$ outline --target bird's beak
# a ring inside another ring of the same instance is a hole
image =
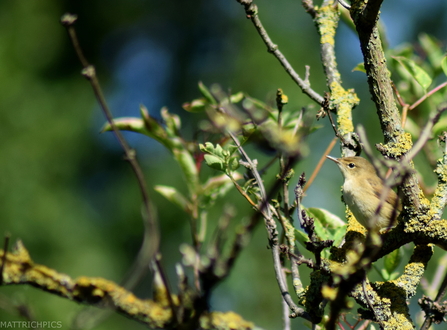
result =
[[[331,160],[338,164],[341,162],[336,158],[328,155],[326,157]]]

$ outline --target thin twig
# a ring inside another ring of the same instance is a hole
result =
[[[332,150],[336,143],[338,139],[337,137],[334,137],[324,152],[313,172],[310,177],[303,189],[303,193],[305,193],[309,188],[315,179],[326,159],[326,157]]]
[[[392,86],[397,98],[399,103],[402,107],[402,127],[404,127],[406,122],[407,115],[407,111],[415,109],[418,106],[424,101],[432,95],[441,89],[447,86],[447,82],[445,82],[437,86],[425,94],[419,99],[411,105],[405,102],[403,99],[394,83],[392,83]]]
[[[321,105],[325,99],[311,88],[309,83],[302,79],[294,69],[279,49],[277,45],[273,43],[264,27],[259,19],[257,6],[253,2],[253,0],[236,0],[244,6],[247,17],[251,20],[262,39],[267,47],[268,52],[272,53],[277,59],[281,64],[289,75],[297,84],[305,94],[307,94],[310,98],[316,102]]]
[[[70,14],[64,14],[61,19],[62,25],[66,28],[76,53],[83,67],[82,73],[90,82],[97,100],[104,114],[125,154],[125,159],[129,162],[137,180],[142,198],[144,208],[143,215],[145,230],[149,235],[144,234],[142,246],[140,249],[134,269],[126,281],[125,287],[128,288],[134,287],[145,271],[149,262],[153,257],[158,249],[160,238],[158,232],[158,227],[154,217],[143,172],[136,158],[136,151],[130,148],[120,131],[115,125],[113,117],[102,92],[102,90],[94,68],[87,60],[84,55],[77,36],[74,26],[77,16]]]
[[[435,112],[431,115],[428,121],[423,129],[420,134],[418,141],[414,144],[412,148],[405,157],[409,163],[416,155],[423,147],[431,136],[432,134],[432,129],[435,124],[439,119],[442,113],[447,110],[447,104],[442,104],[444,105],[439,106]]]
[[[434,302],[439,304],[445,295],[447,291],[447,273],[446,273],[439,289]],[[421,326],[421,330],[428,330],[430,327],[432,323],[432,318],[429,317],[429,315],[426,315],[425,318],[423,325]]]
[[[315,14],[314,18],[320,38],[320,52],[321,60],[326,78],[326,83],[330,93],[326,93],[322,106],[328,115],[335,133],[341,140],[342,155],[346,156],[357,151],[358,146],[353,135],[352,110],[360,102],[353,88],[346,90],[342,87],[341,75],[338,69],[335,48],[335,37],[339,19],[339,13],[337,0],[324,0],[321,6],[315,8]],[[335,125],[330,112],[334,110],[337,114],[337,128]]]
[[[256,203],[252,201],[252,200],[239,184],[238,185],[237,181],[233,179],[235,178],[230,177],[234,185],[239,192],[249,203],[254,208],[259,212],[261,212],[261,211]]]
[[[284,216],[287,220],[285,221],[290,221],[289,207],[290,203],[289,202],[289,195],[288,186],[290,178],[287,178],[288,170],[285,164],[284,153],[281,152],[279,156],[280,178],[282,182],[282,192],[283,208]],[[284,95],[281,89],[278,88],[276,101],[278,110],[278,126],[281,131],[283,127],[282,118],[282,110],[283,106],[288,102],[284,100]],[[288,234],[287,233],[287,228],[283,225],[284,233]],[[278,212],[279,219],[281,219],[281,214]],[[288,244],[290,248],[293,248],[292,244]]]
[[[277,235],[276,226],[274,222],[270,208],[268,206],[267,196],[263,182],[256,168],[256,164],[252,161],[241,145],[237,137],[229,130],[228,133],[236,145],[243,159],[247,164],[254,177],[260,191],[261,201],[261,207],[259,208],[263,215],[266,222],[270,222],[268,226],[269,231],[269,240],[271,245],[274,263],[274,266],[277,279],[282,294],[287,303],[294,313],[297,311],[303,311],[293,301],[291,298],[287,288],[287,284],[282,275],[282,268],[279,255],[279,249],[277,239]]]
[[[314,18],[316,13],[315,10],[314,5],[312,0],[302,0],[302,4],[305,10]]]
[[[177,308],[174,303],[169,286],[168,282],[167,277],[162,267],[160,262],[161,256],[162,255],[158,254],[151,260],[153,260],[152,265],[154,269],[154,271],[159,277],[163,286],[166,297],[168,301],[169,306],[171,310],[173,317],[178,324],[180,324],[179,314],[178,313]]]
[[[360,139],[364,153],[366,154],[377,173],[379,177],[383,178],[384,180],[387,175],[383,175],[383,172],[381,168],[381,165],[385,165],[385,162],[383,161],[379,158],[375,157],[370,144],[369,143],[367,138],[365,129],[364,129],[363,125],[359,124],[357,127],[357,131],[360,138]]]
[[[283,298],[282,303],[283,317],[283,321],[284,327],[283,325],[283,330],[291,330],[291,320],[289,316],[289,307]],[[284,271],[283,270],[283,274],[284,278],[286,276]]]
[[[283,226],[283,230],[288,242],[288,251],[293,254],[296,248],[295,243],[295,237],[294,232],[290,233],[290,229],[292,226],[292,219],[290,213],[290,200],[288,187],[290,179],[288,176],[289,168],[285,163],[284,155],[282,152],[279,156],[280,174],[280,180],[282,184],[282,195],[284,220],[279,210],[277,210],[277,216]],[[303,289],[299,271],[298,263],[293,259],[291,260],[292,284],[298,296],[302,293]],[[278,89],[277,98],[277,105],[279,113],[278,116],[278,124],[281,129],[282,126],[282,108],[284,104],[282,96],[282,91]],[[289,324],[285,323],[285,328],[287,325],[290,329],[290,320]],[[302,116],[301,112],[300,118]],[[301,255],[299,251],[297,252]]]
[[[313,261],[310,259],[305,258],[302,254],[297,255],[289,251],[288,250],[288,254],[291,259],[295,261],[295,263],[299,265],[304,264],[311,269],[317,269],[317,268]]]
[[[408,110],[410,105],[405,102],[400,94],[400,93],[393,81],[391,81],[392,88],[400,105],[401,107],[402,105],[401,126],[404,127],[405,127],[407,116]]]
[[[376,319],[376,321],[377,319],[382,326],[383,326],[379,320],[377,313],[368,295],[368,292],[366,286],[367,277],[365,275],[365,279],[362,282],[362,288],[364,296],[368,306],[373,313]]]
[[[265,188],[262,180],[256,168],[256,163],[250,158],[241,145],[237,137],[229,130],[226,131],[228,133],[237,147],[242,159],[242,161],[251,172],[258,186],[260,192],[261,202],[259,209],[265,220],[269,238],[270,246],[272,250],[273,261],[276,278],[283,298],[285,300],[292,312],[291,317],[295,317],[300,316],[307,319],[311,319],[306,311],[295,304],[288,290],[287,283],[282,275],[282,269],[278,239],[278,234],[275,222],[272,217],[272,214],[270,209]]]
[[[444,82],[431,90],[431,91],[428,92],[418,100],[410,106],[409,105],[409,110],[413,110],[415,108],[419,105],[429,97],[438,91],[446,86],[447,86],[447,82]]]
[[[238,138],[229,130],[226,130],[236,145],[244,163],[246,163],[246,167],[251,171],[260,191],[262,207],[259,209],[263,212],[265,208],[266,216],[271,217],[270,209],[263,204],[267,204],[266,197],[266,193],[264,185],[262,179],[259,174],[260,173],[256,170],[257,164],[253,161],[251,159],[245,151],[240,143]]]

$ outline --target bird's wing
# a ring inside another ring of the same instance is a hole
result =
[[[401,210],[401,207],[400,202],[396,193],[391,189],[390,188],[388,195],[385,200],[385,204],[386,203],[390,204],[393,208],[398,208],[396,209]],[[371,186],[374,192],[375,196],[379,199],[381,198],[382,188],[383,190],[383,184],[382,184],[376,180],[372,179],[368,179],[367,181]]]

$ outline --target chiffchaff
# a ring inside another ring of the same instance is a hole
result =
[[[340,169],[344,177],[343,192],[343,197],[345,202],[353,214],[357,221],[367,229],[379,230],[391,226],[393,221],[399,213],[398,208],[399,206],[397,194],[392,190],[388,188],[388,195],[382,204],[378,215],[374,217],[379,205],[381,196],[384,186],[382,179],[378,177],[372,164],[367,160],[361,157],[353,157],[335,158],[327,155],[328,158],[336,163]]]

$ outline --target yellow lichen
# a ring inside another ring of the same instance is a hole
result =
[[[248,330],[254,328],[254,324],[245,320],[239,315],[235,313],[230,311],[225,313],[221,312],[213,312],[208,314],[204,314],[200,319],[200,324],[202,329],[227,330]]]
[[[335,288],[330,287],[324,284],[321,291],[323,298],[333,301],[331,300],[335,300],[335,299],[337,295],[338,290]]]
[[[367,231],[366,228],[357,221],[352,213],[347,206],[345,211],[346,213],[346,217],[348,221],[348,226],[347,231],[353,231],[358,232],[364,235],[366,235]]]
[[[343,135],[353,132],[354,129],[352,121],[352,110],[355,106],[359,104],[360,100],[359,99],[353,90],[345,90],[339,83],[334,81],[329,85],[331,92],[330,107],[336,109],[337,109],[337,118],[338,128],[342,136]]]
[[[322,44],[327,43],[331,45],[335,45],[334,36],[335,38],[336,29],[338,25],[339,14],[337,9],[332,5],[328,5],[317,9],[316,21],[319,29],[319,32],[321,36],[320,41]]]
[[[383,150],[387,151],[386,152],[389,156],[398,157],[406,153],[412,148],[413,144],[411,137],[411,133],[406,132],[402,134],[396,134],[395,139],[396,137],[396,142],[390,142],[386,144],[380,144]]]
[[[437,166],[435,170],[434,171],[437,175],[439,184],[440,183],[446,183],[447,181],[447,166],[444,162],[442,158],[437,160]]]

